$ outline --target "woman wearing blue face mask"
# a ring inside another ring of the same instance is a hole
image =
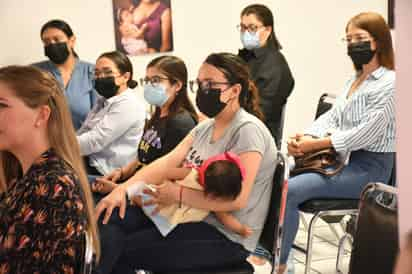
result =
[[[146,124],[144,132],[137,149],[137,158],[123,167],[114,170],[109,174],[103,178],[99,178],[93,186],[94,190],[101,193],[106,193],[112,190],[116,186],[116,182],[125,180],[132,176],[142,165],[146,165],[166,154],[176,147],[176,146],[190,131],[197,123],[197,117],[195,109],[188,97],[187,92],[187,71],[186,66],[180,58],[173,56],[162,56],[152,60],[147,66],[145,79],[140,79],[144,89],[144,97],[149,104],[156,108],[151,118]]]
[[[51,20],[43,25],[41,29],[41,38],[44,45],[44,53],[50,60],[33,64],[33,65],[49,72],[57,79],[65,93],[70,109],[74,126],[76,130],[80,128],[88,113],[94,105],[98,97],[93,87],[93,79],[94,65],[80,60],[74,49],[76,38],[70,26],[65,22],[61,20]]]
[[[260,100],[260,106],[264,115],[264,121],[266,125],[270,130],[279,149],[281,143],[283,123],[283,111],[288,97],[292,92],[294,85],[294,80],[286,60],[282,53],[280,52],[281,46],[275,35],[272,12],[265,6],[260,4],[255,4],[245,7],[241,13],[241,22],[239,26],[241,42],[245,48],[239,50],[239,56],[243,58],[249,66],[251,72],[251,76],[258,88]]]

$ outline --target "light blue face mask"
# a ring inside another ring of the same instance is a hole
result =
[[[250,50],[255,49],[260,47],[260,44],[258,32],[252,33],[248,31],[243,31],[245,32],[241,32],[241,36],[240,38],[243,45],[246,49]]]
[[[145,99],[149,104],[161,107],[166,103],[169,97],[164,86],[159,84],[155,86],[151,84],[148,84],[144,85],[144,97]]]

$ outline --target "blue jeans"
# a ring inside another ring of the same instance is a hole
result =
[[[389,181],[393,165],[394,157],[394,153],[377,153],[360,150],[353,152],[350,157],[349,164],[339,173],[334,176],[328,177],[315,173],[304,173],[291,178],[289,184],[285,216],[284,231],[280,262],[282,264],[286,264],[288,257],[290,251],[299,226],[299,205],[308,200],[316,198],[344,198],[355,199],[359,198],[364,187],[371,182],[381,182],[386,183]]]

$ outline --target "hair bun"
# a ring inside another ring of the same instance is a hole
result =
[[[129,88],[134,89],[136,86],[137,88],[138,82],[132,79],[130,79],[129,81],[128,79],[127,85]]]

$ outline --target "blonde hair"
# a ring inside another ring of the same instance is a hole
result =
[[[86,204],[88,223],[86,231],[92,235],[93,243],[97,259],[100,255],[100,243],[98,237],[97,225],[93,213],[94,208],[92,196],[80,153],[80,150],[75,133],[67,103],[63,93],[57,81],[48,73],[34,67],[28,66],[9,66],[0,69],[0,81],[13,91],[15,95],[25,103],[29,108],[36,108],[43,105],[48,105],[51,111],[48,123],[47,133],[51,147],[59,157],[60,157],[72,168],[79,179],[83,198]],[[18,177],[21,173],[21,166],[15,157],[10,152],[2,151],[0,154],[0,177],[0,185],[3,184],[3,191],[7,191],[7,182]]]

